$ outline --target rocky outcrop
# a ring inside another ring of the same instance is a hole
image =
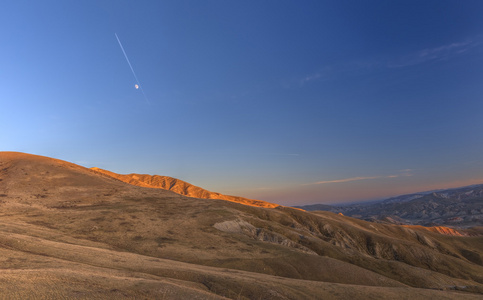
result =
[[[243,234],[253,239],[264,242],[286,246],[305,253],[317,255],[318,254],[297,242],[299,241],[294,241],[283,235],[263,228],[258,228],[247,222],[243,220],[231,220],[214,224],[213,227],[221,231],[229,233],[236,233]]]

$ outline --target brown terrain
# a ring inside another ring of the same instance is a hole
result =
[[[91,169],[100,173],[130,184],[143,187],[155,188],[159,188],[172,191],[176,193],[190,197],[206,199],[216,199],[229,201],[252,206],[272,208],[278,207],[279,205],[259,200],[248,199],[241,197],[226,195],[214,192],[211,192],[178,179],[166,176],[139,174],[129,174],[125,175],[112,172],[95,167]]]
[[[0,281],[1,299],[105,299],[119,298],[142,299],[378,299],[483,299],[483,239],[480,229],[451,230],[372,223],[328,212],[307,212],[277,205],[267,206],[261,201],[236,198],[218,200],[201,197],[186,183],[174,179],[145,175],[122,175],[89,169],[67,162],[45,157],[13,152],[0,152]],[[180,192],[197,198],[178,194],[172,191]]]
[[[428,227],[464,228],[483,227],[483,184],[476,184],[462,187],[429,191],[397,196],[383,200],[366,203],[355,203],[339,206],[333,206],[321,204],[316,204],[301,206],[297,207],[309,211],[323,210],[338,213],[372,222],[401,225],[418,225]]]

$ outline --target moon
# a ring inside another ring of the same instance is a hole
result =
[[[138,89],[139,89],[139,85],[137,84],[135,84],[135,88]]]

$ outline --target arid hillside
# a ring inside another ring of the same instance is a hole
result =
[[[159,188],[172,191],[179,194],[195,198],[210,199],[216,199],[229,201],[252,206],[274,208],[279,205],[271,203],[265,201],[249,199],[241,197],[226,195],[206,190],[181,180],[167,176],[140,174],[119,174],[98,168],[95,167],[91,169],[119,180],[133,185],[152,188]]]
[[[481,299],[483,295],[483,240],[480,229],[457,230],[446,236],[446,230],[372,223],[328,212],[307,212],[280,206],[267,207],[251,206],[224,200],[203,199],[184,196],[165,189],[133,185],[94,170],[51,158],[11,152],[0,152],[0,259],[2,267],[0,274],[0,289],[4,298],[89,299],[136,298],[167,299]]]

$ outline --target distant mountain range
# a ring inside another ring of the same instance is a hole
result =
[[[399,196],[376,202],[361,204],[354,204],[343,206],[335,206],[320,204],[300,206],[295,207],[310,211],[322,210],[338,213],[372,222],[389,223],[404,225],[445,226],[464,228],[479,226],[483,226],[483,184],[443,190],[423,192]]]

